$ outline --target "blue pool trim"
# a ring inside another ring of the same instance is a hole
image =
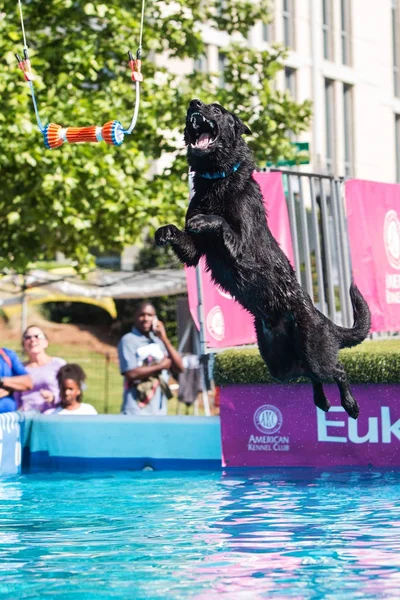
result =
[[[91,471],[138,470],[210,470],[214,471],[222,468],[221,460],[208,460],[196,459],[192,460],[179,458],[172,459],[166,458],[141,457],[119,458],[87,458],[63,456],[50,456],[48,452],[24,453],[22,473],[50,471],[78,472]]]
[[[23,472],[41,471],[142,470],[147,467],[155,469],[180,469],[184,470],[203,469],[222,469],[220,423],[219,417],[136,417],[121,415],[75,416],[41,415],[26,415],[22,461]]]

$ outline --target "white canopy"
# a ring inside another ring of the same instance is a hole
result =
[[[120,271],[116,272],[99,269],[88,274],[87,280],[74,273],[63,273],[61,269],[56,272],[37,269],[30,271],[25,277],[25,283],[28,293],[37,296],[45,295],[49,292],[72,298],[77,297],[91,299],[111,298],[116,299],[128,298],[137,299],[180,294],[187,292],[185,269],[158,268],[146,271],[132,272]],[[0,305],[7,306],[20,303],[21,299],[23,281],[19,275],[6,275],[0,279]]]

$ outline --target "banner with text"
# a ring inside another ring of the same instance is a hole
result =
[[[220,399],[223,466],[234,467],[292,466],[313,467],[356,466],[400,467],[400,386],[394,384],[352,385],[353,392],[360,405],[360,414],[357,421],[350,418],[341,406],[338,388],[332,384],[323,386],[333,406],[328,413],[316,408],[313,402],[312,386],[308,384],[278,385],[243,385],[221,386]]]
[[[354,279],[369,305],[372,316],[372,332],[400,330],[400,185],[358,180],[351,180],[345,183],[345,192],[350,250]]]
[[[244,309],[228,294],[213,283],[210,274],[206,272],[203,259],[200,263],[200,272],[203,296],[206,341],[209,348],[222,348],[245,344],[251,344],[256,342],[252,316]],[[255,172],[253,176],[260,186],[267,211],[269,227],[292,264],[294,264],[289,218],[282,183],[282,175],[277,172]],[[196,274],[195,268],[186,269],[189,304],[190,310],[197,327],[199,328],[197,310],[198,304]]]

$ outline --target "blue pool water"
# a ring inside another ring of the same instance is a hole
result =
[[[400,598],[400,472],[355,471],[330,472],[292,469],[285,471],[239,472],[233,473],[131,472],[91,475],[45,474],[0,481],[0,598],[32,598],[83,599],[120,598],[226,598],[237,599],[276,598],[313,599]]]

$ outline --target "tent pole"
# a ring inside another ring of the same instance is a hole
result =
[[[205,331],[203,298],[200,263],[196,267],[197,304],[197,310],[199,326],[200,356],[200,360],[202,395],[204,410],[206,416],[211,416],[208,392],[207,387],[207,381],[208,379],[206,371],[208,367],[208,363],[201,359],[207,355],[207,351]],[[192,198],[194,192],[192,175],[190,170],[188,176],[190,198]]]
[[[207,376],[206,371],[208,363],[201,358],[207,355],[207,350],[205,334],[204,317],[203,295],[202,290],[201,272],[200,265],[197,265],[196,270],[197,296],[198,305],[197,307],[198,313],[200,346],[201,364],[202,395],[205,414],[207,416],[211,416],[207,384]]]
[[[28,299],[26,291],[27,289],[26,281],[26,277],[24,275],[22,289],[21,313],[21,339],[22,341],[22,336],[27,327],[28,311]]]

